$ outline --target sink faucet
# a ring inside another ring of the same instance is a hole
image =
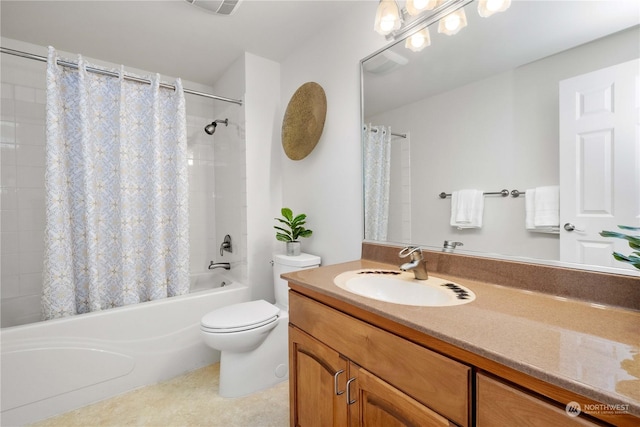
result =
[[[215,263],[212,261],[211,260],[209,267],[208,265],[208,269],[213,269],[222,268],[226,270],[230,270],[230,263],[226,262]]]
[[[420,248],[416,246],[408,246],[400,251],[399,256],[402,258],[410,256],[411,260],[408,262],[401,265],[400,268],[401,271],[413,271],[416,280],[428,280],[428,273],[426,267],[426,262],[424,259]]]

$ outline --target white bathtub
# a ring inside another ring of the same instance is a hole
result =
[[[207,312],[219,307],[249,300],[251,292],[247,286],[233,281],[215,272],[192,276],[192,292],[187,295],[72,317],[1,329],[1,426],[16,426],[30,423],[102,400],[141,386],[155,383],[218,361],[220,354],[203,344],[199,331],[200,318]]]

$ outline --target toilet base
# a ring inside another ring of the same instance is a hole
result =
[[[266,389],[288,379],[289,374],[288,357],[288,322],[289,317],[287,311],[281,311],[277,320],[278,324],[269,334],[263,343],[255,349],[249,352],[235,353],[227,351],[221,351],[219,394],[223,397],[239,397],[251,394],[258,391]]]

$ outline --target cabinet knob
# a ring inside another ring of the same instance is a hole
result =
[[[355,382],[356,378],[350,378],[347,382],[346,386],[347,394],[347,398],[346,396],[347,402],[347,404],[350,405],[356,402],[358,400],[356,399],[351,400],[351,394],[350,385],[354,380]]]
[[[334,391],[337,396],[344,394],[344,390],[340,391],[339,388],[338,382],[338,378],[340,374],[344,373],[344,370],[338,370],[334,375]]]

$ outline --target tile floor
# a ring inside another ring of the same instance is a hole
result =
[[[217,393],[219,377],[219,364],[214,364],[161,383],[145,387],[33,424],[34,427],[69,427],[80,426],[84,427],[103,426],[119,427],[125,426],[164,427],[193,426],[220,427],[285,427],[289,425],[289,409],[288,382],[281,383],[267,390],[245,397],[231,399],[220,397]]]

